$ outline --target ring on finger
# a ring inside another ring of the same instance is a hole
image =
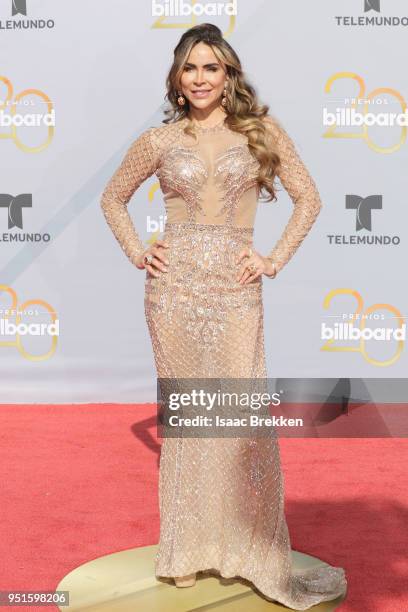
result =
[[[144,256],[144,260],[143,260],[145,265],[150,265],[153,261],[153,255],[149,254],[147,254]]]
[[[255,265],[256,264],[251,264],[247,266],[248,269],[251,273],[252,274],[256,273],[257,269]]]

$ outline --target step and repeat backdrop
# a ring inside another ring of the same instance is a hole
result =
[[[143,306],[145,272],[135,268],[120,249],[103,216],[99,201],[103,190],[130,145],[146,128],[162,124],[166,78],[177,42],[186,29],[203,21],[217,24],[239,55],[248,79],[292,138],[320,191],[323,207],[316,223],[294,257],[274,281],[264,278],[265,334],[269,375],[276,378],[325,379],[334,385],[341,379],[368,386],[372,380],[405,378],[407,370],[406,354],[408,190],[408,78],[404,63],[408,30],[408,6],[405,0],[238,0],[233,2],[176,0],[0,0],[0,358],[2,403],[138,402],[156,400],[156,374]],[[166,214],[155,174],[138,189],[129,204],[129,212],[146,246],[162,234]],[[259,203],[254,244],[260,253],[267,253],[279,238],[293,210],[293,204],[280,184],[278,203]]]

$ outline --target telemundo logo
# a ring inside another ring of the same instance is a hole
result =
[[[338,26],[359,26],[357,27],[366,26],[408,26],[408,16],[399,16],[393,15],[381,16],[380,0],[364,0],[364,15],[340,16],[336,16],[335,19]],[[372,10],[375,14],[370,14]]]
[[[198,2],[194,4],[185,0],[152,0],[152,17],[178,17],[199,16],[237,16],[237,0],[233,0],[226,2],[217,1],[206,3]]]
[[[14,19],[8,19],[4,21],[0,19],[0,30],[22,30],[37,29],[41,30],[46,28],[51,29],[55,27],[55,23],[53,19],[45,18],[47,19],[29,19],[31,18],[23,19],[19,18],[19,16],[27,17],[27,5],[26,0],[11,0],[11,15]]]

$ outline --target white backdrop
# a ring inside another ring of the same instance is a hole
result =
[[[405,64],[408,8],[404,0],[372,1],[237,0],[237,17],[167,18],[160,23],[152,15],[152,0],[22,1],[0,0],[0,98],[2,102],[0,128],[1,175],[0,180],[0,330],[1,402],[129,402],[154,401],[156,393],[154,362],[143,310],[144,274],[129,263],[106,223],[99,205],[101,192],[131,143],[145,128],[162,123],[166,77],[177,41],[189,26],[206,21],[218,24],[238,53],[248,78],[291,136],[317,184],[323,201],[322,213],[298,252],[275,280],[264,279],[265,327],[269,376],[273,377],[374,379],[406,377],[407,359],[404,339],[328,342],[321,337],[322,323],[332,327],[357,311],[372,317],[365,322],[368,328],[398,328],[405,320],[407,301],[405,266],[407,259],[407,128],[379,126],[334,128],[331,134],[323,123],[323,109],[350,108],[353,95],[370,99],[369,109],[359,103],[358,112],[402,113],[408,94],[408,79]],[[259,203],[254,243],[260,252],[269,252],[289,218],[293,204],[282,189],[277,203]],[[128,208],[145,243],[154,235],[147,230],[165,214],[159,189],[151,202],[147,193],[158,180],[154,175],[136,192]],[[55,126],[9,124],[34,121],[33,115],[55,111]],[[55,336],[48,327],[38,336],[38,323],[58,322]],[[359,209],[346,208],[347,195],[361,198]],[[368,196],[377,196],[370,223]],[[30,328],[13,328],[11,324],[36,324]],[[378,244],[351,244],[361,238]]]

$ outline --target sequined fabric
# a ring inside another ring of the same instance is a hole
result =
[[[238,268],[235,259],[241,248],[253,245],[253,228],[257,202],[256,174],[257,162],[250,154],[241,135],[231,132],[223,123],[211,129],[198,129],[198,143],[183,135],[181,123],[147,130],[129,149],[122,164],[106,187],[101,203],[108,223],[131,261],[142,248],[127,211],[126,206],[136,188],[155,171],[159,179],[166,206],[167,221],[163,237],[170,245],[165,254],[169,261],[168,271],[155,278],[146,271],[145,290],[145,312],[159,378],[261,379],[266,377],[261,277],[248,285],[240,285],[236,279]],[[284,486],[277,435],[273,429],[269,436],[257,438],[163,438],[159,478],[160,538],[155,564],[156,576],[181,576],[202,570],[216,571],[226,578],[240,576],[250,581],[267,597],[296,610],[305,610],[322,601],[334,599],[346,591],[345,573],[342,568],[328,565],[310,570],[296,570],[292,564],[290,540],[284,515]],[[318,193],[289,136],[271,120],[267,120],[271,135],[278,144],[282,162],[280,179],[292,198],[295,209],[281,239],[271,253],[281,265],[288,261],[309,230],[321,206]]]

